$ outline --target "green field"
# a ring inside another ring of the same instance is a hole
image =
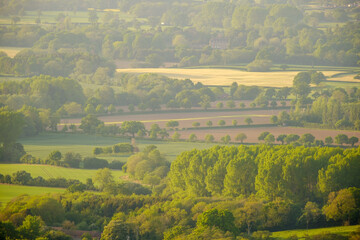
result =
[[[12,58],[19,52],[24,49],[28,49],[29,48],[15,47],[0,47],[0,52],[5,52],[8,56]]]
[[[40,17],[41,24],[56,24],[57,22],[56,18],[59,14],[63,14],[70,17],[72,23],[80,23],[87,24],[89,23],[88,16],[88,11],[76,11],[78,12],[70,11],[42,11],[40,16],[39,16],[37,11],[26,11],[25,16],[21,16],[20,21],[16,24],[35,24],[35,19]],[[130,21],[136,18],[134,15],[123,13],[119,11],[113,10],[114,14],[118,15],[120,20],[121,19],[126,21]],[[3,16],[0,19],[0,24],[11,24],[11,18]],[[107,11],[107,9],[103,11],[97,11],[97,15],[99,18],[99,22],[102,22],[103,18]],[[142,19],[137,19],[140,20]]]
[[[360,225],[356,225],[352,226],[347,226],[335,227],[323,228],[313,229],[305,230],[307,229],[293,230],[274,232],[272,233],[271,237],[277,239],[287,239],[292,236],[296,235],[299,239],[303,239],[307,235],[311,236],[325,233],[329,233],[340,234],[344,236],[348,236],[350,233],[356,231],[359,227],[360,229]]]
[[[40,176],[46,179],[51,178],[55,178],[62,177],[68,179],[77,179],[85,183],[87,178],[92,178],[95,174],[97,170],[67,168],[54,166],[44,165],[19,164],[18,164],[0,164],[0,173],[4,175],[6,174],[10,175],[20,170],[23,170],[31,174],[33,178]],[[115,179],[118,179],[125,174],[120,170],[112,170],[112,174]]]
[[[67,152],[73,152],[81,154],[84,157],[89,156],[93,156],[92,153],[94,147],[98,147],[111,146],[115,144],[125,142],[130,143],[130,139],[122,137],[107,137],[94,135],[63,133],[44,133],[34,137],[23,138],[19,140],[24,146],[26,152],[36,157],[45,158],[49,155],[50,152],[57,150],[64,154]],[[163,141],[141,140],[135,140],[140,150],[149,145],[156,145],[162,154],[163,153],[169,161],[173,161],[177,155],[184,151],[191,150],[195,148],[200,149],[208,148],[217,144],[211,144],[187,142],[171,142]],[[116,159],[125,162],[129,155],[113,156],[107,156],[105,155],[100,157],[109,161]]]
[[[61,193],[65,191],[65,189],[61,188],[38,187],[27,186],[11,185],[4,184],[0,184],[0,208],[1,208],[5,207],[6,203],[10,201],[12,199],[22,194],[35,195],[39,195],[47,193]]]

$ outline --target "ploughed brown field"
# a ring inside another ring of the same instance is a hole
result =
[[[239,126],[245,124],[244,120],[249,117],[253,120],[253,124],[270,124],[270,117],[273,115],[278,115],[282,110],[275,110],[258,110],[238,111],[216,112],[179,112],[175,113],[145,114],[106,116],[99,117],[99,119],[108,125],[113,124],[121,125],[123,121],[142,121],[148,130],[152,124],[158,124],[161,128],[165,128],[168,121],[173,120],[178,121],[179,123],[178,129],[187,128],[192,127],[192,122],[199,122],[201,127],[206,127],[206,122],[211,121],[213,122],[213,126],[218,126],[218,121],[223,119],[226,123],[225,127],[232,125],[232,120],[237,120]],[[64,124],[70,125],[71,124],[75,124],[79,125],[81,122],[81,118],[75,118],[73,119],[63,119],[61,122],[62,126]]]
[[[231,138],[231,141],[235,141],[236,135],[240,133],[244,133],[248,136],[244,143],[255,143],[259,142],[258,137],[262,132],[267,131],[274,135],[276,137],[281,134],[296,134],[300,136],[306,133],[310,133],[314,135],[316,139],[325,141],[323,140],[330,135],[333,139],[337,134],[345,134],[349,137],[355,136],[360,138],[360,131],[340,130],[319,129],[311,128],[285,127],[273,126],[275,127],[256,127],[252,125],[265,124],[269,124],[271,115],[278,115],[282,110],[271,109],[269,110],[248,110],[240,111],[218,112],[190,112],[165,113],[155,114],[127,115],[103,116],[98,118],[106,123],[104,124],[115,124],[120,125],[124,121],[142,121],[148,130],[152,124],[158,124],[161,128],[165,128],[168,121],[175,120],[179,122],[179,126],[176,128],[181,136],[179,137],[182,139],[188,139],[193,132],[197,137],[198,140],[203,140],[207,134],[212,134],[216,141],[220,141],[222,137],[228,134]],[[232,121],[236,120],[241,127],[227,128],[212,128],[202,129],[202,127],[207,127],[206,122],[210,121],[209,120],[213,122],[213,126],[219,126],[217,121],[222,120],[226,121],[226,126],[232,126]],[[64,119],[61,121],[62,125],[67,124],[74,124],[79,125],[81,121],[81,118],[75,118],[73,119]],[[248,116],[254,121],[249,128],[244,121]],[[200,122],[200,128],[193,128],[192,124],[194,122]],[[170,137],[172,136],[175,130],[169,129],[168,130]],[[192,128],[187,130],[185,128]]]
[[[261,133],[267,131],[274,135],[276,140],[278,135],[285,134],[296,134],[300,136],[306,133],[311,133],[318,140],[322,140],[324,141],[326,137],[330,136],[334,139],[336,135],[340,134],[344,134],[349,137],[355,136],[360,139],[360,132],[358,131],[333,130],[323,129],[305,128],[289,127],[259,127],[255,128],[244,128],[222,129],[192,130],[179,131],[182,139],[189,139],[190,134],[194,133],[197,137],[198,140],[203,140],[207,134],[212,134],[216,141],[220,141],[222,137],[228,134],[231,138],[231,142],[237,142],[235,139],[237,134],[242,133],[246,134],[247,138],[243,143],[259,143],[258,137]],[[169,132],[171,137],[172,132]]]

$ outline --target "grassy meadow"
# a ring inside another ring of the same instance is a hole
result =
[[[65,191],[65,189],[61,188],[38,187],[28,186],[12,185],[4,184],[0,184],[0,208],[1,208],[5,207],[6,203],[18,196],[23,194],[34,195],[39,195],[47,193],[61,193]]]
[[[84,157],[93,156],[92,152],[95,147],[111,146],[118,143],[126,142],[130,143],[130,139],[122,137],[108,137],[93,135],[79,134],[65,133],[67,134],[59,133],[44,133],[34,137],[24,138],[19,140],[24,146],[26,152],[36,157],[45,158],[49,155],[50,152],[57,150],[64,154],[67,152],[73,152],[81,154]],[[170,142],[164,141],[142,140],[135,140],[140,150],[149,145],[156,145],[162,154],[163,153],[169,161],[173,161],[177,155],[184,151],[190,150],[195,148],[200,149],[207,148],[217,144],[211,144],[187,142]],[[109,161],[116,159],[125,162],[129,155],[100,155],[99,158],[107,159]]]
[[[10,175],[20,170],[23,170],[31,174],[33,178],[40,176],[46,179],[51,178],[56,178],[61,177],[67,179],[77,179],[84,183],[87,181],[85,180],[94,176],[97,170],[68,168],[53,166],[46,165],[18,164],[0,164],[0,173],[4,175],[6,174]],[[115,179],[118,179],[125,174],[120,170],[112,170],[112,173]]]
[[[273,232],[271,236],[273,238],[282,240],[283,239],[287,239],[291,237],[296,235],[299,239],[305,239],[306,234],[307,235],[311,236],[320,234],[327,233],[339,234],[343,236],[349,236],[350,233],[356,231],[359,227],[360,229],[360,225],[355,225],[351,226],[347,226],[333,227],[324,228],[310,229],[306,230],[306,229],[282,231],[277,232]]]
[[[117,72],[128,73],[154,73],[163,75],[174,78],[185,79],[190,79],[195,82],[200,82],[205,85],[211,85],[215,86],[218,85],[222,86],[226,85],[228,86],[235,82],[242,85],[249,85],[247,86],[255,85],[263,87],[292,87],[294,76],[300,71],[312,70],[309,68],[299,68],[289,69],[286,71],[262,72],[249,72],[236,69],[204,68],[192,69],[170,68],[136,68],[134,69],[117,69]],[[331,80],[338,81],[337,76],[338,74],[356,70],[356,68],[333,68],[335,69],[325,68],[320,70]],[[356,75],[354,73],[344,76],[340,74],[340,81],[351,81],[360,85],[359,81],[352,78]]]

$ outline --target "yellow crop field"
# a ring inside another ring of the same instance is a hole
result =
[[[154,73],[163,75],[174,78],[183,79],[190,79],[195,82],[200,82],[205,85],[230,85],[234,82],[243,85],[251,86],[252,85],[268,87],[283,87],[287,86],[291,88],[294,76],[300,71],[290,71],[268,72],[249,72],[231,69],[192,69],[170,68],[133,68],[131,69],[117,69],[117,72],[124,73]],[[325,76],[331,76],[341,72],[337,71],[324,71]]]
[[[27,48],[13,47],[0,47],[0,53],[1,51],[6,53],[9,57],[13,58],[17,53],[24,49],[25,49]]]

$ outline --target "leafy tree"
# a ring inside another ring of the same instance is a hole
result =
[[[207,134],[205,137],[205,142],[210,143],[212,143],[214,140],[214,136],[210,134]]]
[[[239,224],[245,224],[247,228],[247,232],[249,236],[251,234],[251,230],[257,226],[262,219],[262,211],[263,205],[261,202],[255,201],[246,201],[244,205],[244,207],[238,209],[235,213],[235,217]]]
[[[231,108],[235,108],[235,102],[232,100],[228,101],[227,101],[226,105],[227,107],[233,109]]]
[[[234,222],[235,220],[233,214],[228,210],[219,210],[215,208],[213,208],[203,213],[198,217],[197,226],[217,227],[223,231],[225,232],[229,231],[235,234],[237,233],[237,229]]]
[[[342,220],[345,226],[346,221],[349,225],[352,214],[353,214],[357,211],[356,206],[356,202],[354,197],[352,193],[349,189],[343,189],[336,193],[333,192],[329,194],[328,201],[327,205],[325,205],[323,210],[325,215],[327,219],[332,219],[336,221]]]
[[[114,184],[114,179],[111,172],[108,168],[106,168],[98,170],[93,178],[95,185],[96,186],[102,191],[112,191]]]
[[[104,228],[104,230],[101,236],[101,240],[121,240],[136,239],[137,237],[136,230],[131,224],[123,222],[122,220],[118,220],[114,219],[109,222]]]
[[[277,141],[281,142],[281,144],[284,144],[285,138],[288,136],[286,134],[282,134],[280,135],[276,138],[276,142]]]
[[[330,136],[329,136],[325,138],[325,142],[327,145],[331,145],[333,142],[333,138]]]
[[[275,142],[275,138],[273,134],[268,134],[264,139],[265,143],[268,144],[273,144]]]
[[[124,121],[121,126],[121,129],[126,133],[132,134],[133,139],[134,138],[136,133],[140,130],[145,132],[146,129],[145,128],[144,124],[142,122],[134,121]]]
[[[335,143],[343,145],[343,144],[347,144],[349,140],[347,135],[343,134],[337,134],[339,135],[335,136]]]
[[[193,122],[192,125],[193,127],[198,128],[200,126],[200,122]]]
[[[216,106],[218,109],[222,109],[223,107],[223,103],[222,102],[218,102],[216,105]]]
[[[237,126],[237,122],[238,124],[237,120],[233,119],[235,120],[232,120],[232,124],[233,126]]]
[[[81,123],[82,124],[78,127],[84,131],[82,132],[89,134],[93,134],[96,132],[96,128],[101,124],[103,123],[101,120],[97,119],[98,118],[94,115],[87,115],[86,117],[82,118]]]
[[[242,144],[244,140],[248,138],[247,137],[246,134],[242,133],[239,133],[236,137],[235,139],[238,141],[240,141]]]
[[[222,136],[221,140],[224,144],[228,144],[231,140],[231,137],[228,135],[227,135],[223,137]]]
[[[285,139],[284,139],[287,144],[289,144],[293,142],[295,142],[300,139],[300,136],[295,134],[290,134],[286,136]]]
[[[353,145],[359,141],[360,140],[356,137],[354,136],[348,139],[348,143],[352,145],[350,146],[355,146]]]
[[[180,134],[176,131],[175,131],[172,137],[172,138],[174,141],[178,141],[180,138]]]
[[[28,185],[32,179],[31,174],[27,172],[22,170],[23,171],[17,171],[17,172],[12,174],[12,178],[11,180],[13,184]]]
[[[305,145],[308,144],[314,143],[315,139],[315,138],[312,134],[308,133],[304,134],[303,134],[299,140],[299,141]]]
[[[191,142],[195,142],[197,140],[197,136],[193,133],[191,135],[190,133],[189,140]]]
[[[174,120],[171,120],[166,123],[166,127],[173,128],[178,127],[179,126],[179,122]]]
[[[22,129],[24,125],[24,119],[23,114],[10,111],[6,108],[0,108],[0,143],[2,143],[5,148],[10,145],[10,144],[15,142],[22,132]]]
[[[309,223],[314,222],[316,222],[321,215],[321,211],[316,203],[312,202],[308,201],[310,202],[307,202],[302,212],[302,214],[299,219],[300,222],[305,220],[306,224],[308,230]]]
[[[18,230],[23,237],[27,239],[36,239],[41,235],[41,231],[43,226],[43,223],[40,217],[38,216],[33,216],[29,215],[27,216],[26,216],[22,224],[18,229]]]
[[[252,119],[248,117],[248,118],[245,119],[245,123],[249,125],[253,123],[253,120]]]
[[[263,132],[259,135],[258,140],[260,141],[265,140],[266,136],[270,134],[270,132],[266,132],[268,131],[264,132]]]
[[[210,120],[206,122],[206,124],[209,128],[210,127],[213,125],[212,120],[211,122]]]
[[[227,123],[223,120],[219,120],[218,123],[219,126],[223,126]]]
[[[277,124],[278,122],[278,117],[276,115],[272,115],[274,116],[271,116],[270,121],[272,124]]]

